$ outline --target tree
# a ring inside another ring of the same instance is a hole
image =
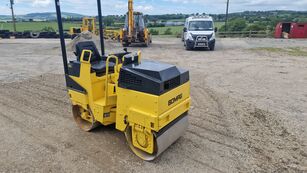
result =
[[[232,31],[243,31],[247,26],[246,21],[243,19],[236,19],[232,21],[229,23],[229,30]]]
[[[164,33],[164,35],[172,35],[173,34],[171,30],[171,28],[167,28]]]
[[[159,31],[154,29],[150,29],[150,33],[153,35],[159,35]]]
[[[259,23],[252,24],[245,28],[247,29],[244,30],[249,31],[264,31],[268,28],[267,27],[264,23],[257,22]]]
[[[307,18],[305,17],[300,17],[293,20],[296,22],[302,23],[306,23],[307,22]]]
[[[114,17],[112,16],[106,16],[105,18],[104,16],[103,22],[104,20],[104,25],[107,26],[112,26],[114,23]]]
[[[229,21],[228,24],[227,30],[230,31],[243,31],[247,26],[246,21],[245,19],[241,19],[237,18],[239,19],[234,19]],[[225,31],[225,26],[224,24],[221,28],[221,31]]]

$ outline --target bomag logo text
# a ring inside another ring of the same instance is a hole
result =
[[[181,99],[182,99],[182,94],[179,95],[173,98],[168,101],[168,106],[172,105],[173,104]]]

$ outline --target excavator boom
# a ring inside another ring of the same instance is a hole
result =
[[[128,3],[128,37],[131,38],[132,38],[132,37],[134,30],[134,17],[133,4],[133,0],[129,0]]]

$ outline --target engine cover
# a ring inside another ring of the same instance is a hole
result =
[[[118,85],[119,87],[128,89],[142,92],[155,95],[161,95],[189,81],[189,72],[186,70],[178,68],[176,66],[160,62],[147,60],[143,60],[140,64],[134,63],[125,65],[121,68],[119,78]]]

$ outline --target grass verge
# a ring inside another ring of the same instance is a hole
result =
[[[262,51],[274,53],[278,53],[287,54],[293,56],[300,56],[307,57],[307,48],[305,47],[292,47],[282,48],[266,47],[261,47],[257,48],[253,48],[249,50],[256,51]]]

